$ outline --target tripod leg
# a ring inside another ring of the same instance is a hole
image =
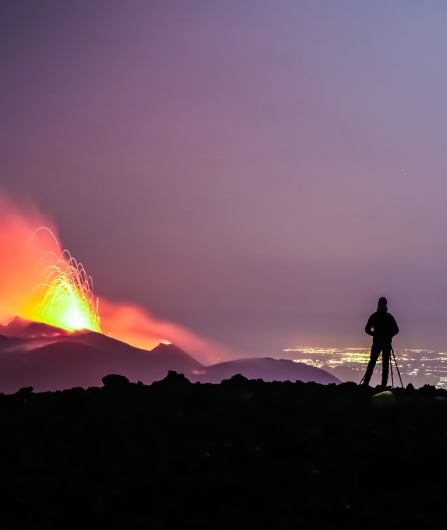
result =
[[[391,353],[389,356],[389,364],[391,376],[392,386],[393,389],[394,387],[393,370],[392,360]]]
[[[391,346],[391,351],[393,356],[396,367],[398,373],[402,388],[404,388],[404,385],[403,385],[400,373],[397,362],[395,356],[393,348]]]

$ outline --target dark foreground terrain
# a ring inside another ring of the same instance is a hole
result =
[[[166,380],[148,386],[127,383],[125,377],[107,376],[104,387],[35,394],[24,389],[15,395],[0,395],[0,480],[0,528],[187,528],[221,529],[270,528],[404,528],[447,529],[447,392],[432,387],[397,389],[392,393],[373,397],[379,391],[350,383],[323,386],[312,383],[267,383],[238,376],[219,385],[192,384],[172,371]]]

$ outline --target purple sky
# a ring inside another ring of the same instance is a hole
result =
[[[447,4],[444,0],[400,1],[164,0],[2,0],[0,4],[0,186],[10,194],[30,196],[58,225],[63,243],[93,277],[96,294],[139,303],[159,316],[186,325],[199,334],[252,355],[279,356],[281,349],[294,346],[368,346],[370,339],[362,330],[380,295],[385,296],[401,328],[397,347],[447,349],[447,149]]]

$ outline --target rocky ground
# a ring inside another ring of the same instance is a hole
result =
[[[172,372],[166,380],[148,386],[128,383],[124,377],[107,376],[104,387],[35,394],[26,388],[13,395],[0,395],[1,528],[181,528],[187,525],[205,529],[338,528],[342,529],[393,528],[447,529],[447,392],[432,387],[399,389],[378,396],[379,389],[364,388],[352,383],[326,385],[311,383],[266,383],[237,376],[219,385],[193,384]]]

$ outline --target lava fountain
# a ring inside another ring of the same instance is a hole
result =
[[[0,188],[0,324],[7,324],[16,316],[27,320],[38,321],[70,331],[85,329],[99,332],[142,349],[151,350],[161,342],[166,343],[172,342],[192,355],[204,364],[212,364],[222,359],[235,358],[236,353],[195,334],[184,326],[155,317],[148,309],[125,301],[112,301],[101,295],[101,320],[98,311],[98,302],[94,296],[92,280],[83,267],[66,251],[61,252],[57,228],[51,218],[45,215],[31,203],[13,201]]]
[[[58,256],[52,253],[48,253],[44,256],[39,265],[45,267],[40,276],[38,285],[32,291],[25,304],[25,312],[34,315],[33,319],[50,325],[72,331],[84,329],[88,329],[92,331],[101,332],[100,320],[98,308],[98,299],[94,299],[92,278],[88,276],[83,266],[74,259],[66,249]]]

